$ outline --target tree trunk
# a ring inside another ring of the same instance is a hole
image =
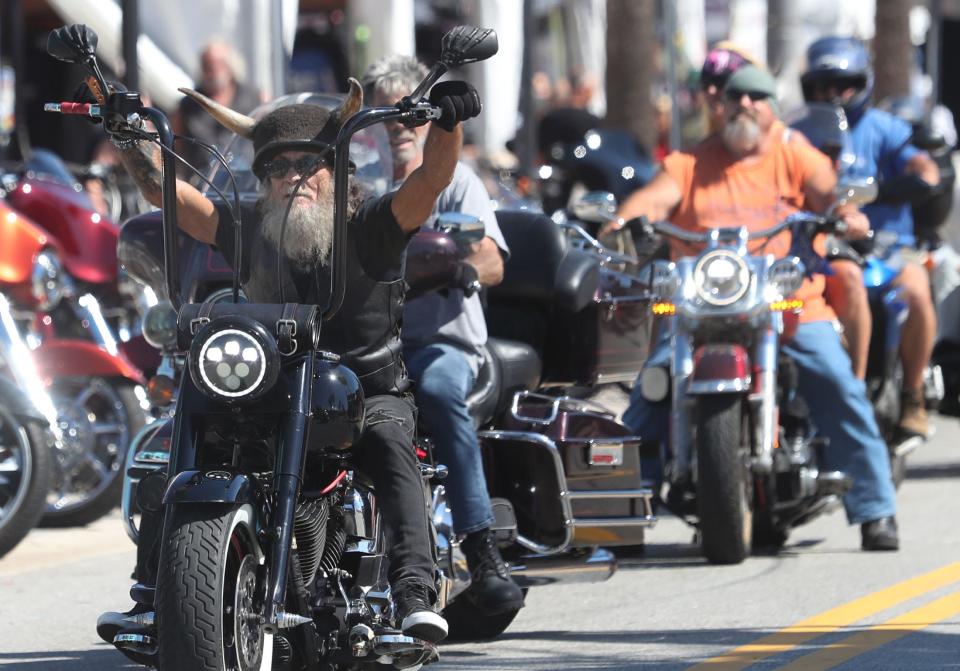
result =
[[[910,92],[910,72],[914,57],[909,34],[909,12],[915,0],[877,0],[875,22],[876,33],[873,44],[875,79],[874,101],[879,101],[890,96],[903,96]]]
[[[653,99],[657,68],[656,0],[607,0],[607,56],[606,75],[607,111],[605,122],[607,126],[628,131],[649,151],[656,145],[657,137]]]

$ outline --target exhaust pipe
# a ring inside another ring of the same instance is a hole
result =
[[[511,574],[521,587],[541,586],[550,584],[580,582],[586,583],[601,582],[610,578],[616,572],[616,559],[610,551],[602,548],[596,548],[590,554],[574,555],[530,556],[522,558],[519,562],[511,567]]]

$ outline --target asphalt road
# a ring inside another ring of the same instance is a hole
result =
[[[911,457],[909,476],[899,494],[902,551],[872,555],[859,551],[859,529],[847,526],[840,510],[795,531],[783,552],[774,556],[755,556],[737,567],[707,566],[692,543],[693,531],[674,518],[663,519],[649,534],[645,555],[621,558],[619,573],[603,584],[554,586],[531,590],[526,607],[501,639],[481,644],[443,646],[441,664],[433,668],[502,670],[686,669],[700,664],[709,669],[927,669],[960,667],[960,425],[954,420],[936,419],[937,436]],[[107,671],[135,667],[95,636],[94,623],[101,610],[126,608],[134,551],[115,515],[82,530],[38,530],[0,563],[0,668],[29,671]]]

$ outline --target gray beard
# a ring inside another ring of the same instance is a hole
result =
[[[283,237],[283,250],[288,258],[302,268],[307,269],[327,261],[332,247],[334,230],[334,201],[332,189],[317,201],[302,205],[295,202],[290,211]],[[264,237],[278,247],[280,243],[281,225],[287,205],[286,199],[278,202],[264,197],[260,202],[261,228]]]
[[[743,154],[753,150],[759,142],[761,133],[757,121],[745,114],[741,114],[732,121],[726,123],[722,131],[722,138],[726,147],[735,154]]]

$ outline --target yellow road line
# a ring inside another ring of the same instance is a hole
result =
[[[708,668],[712,671],[738,671],[766,658],[792,649],[824,634],[843,628],[860,620],[916,597],[960,580],[960,562],[956,562],[925,574],[915,577],[842,605],[741,646],[719,656],[708,659],[690,668],[695,670]]]
[[[783,668],[782,671],[809,671],[830,669],[863,653],[942,621],[960,612],[960,592],[955,592],[916,609],[843,639],[798,659]]]

